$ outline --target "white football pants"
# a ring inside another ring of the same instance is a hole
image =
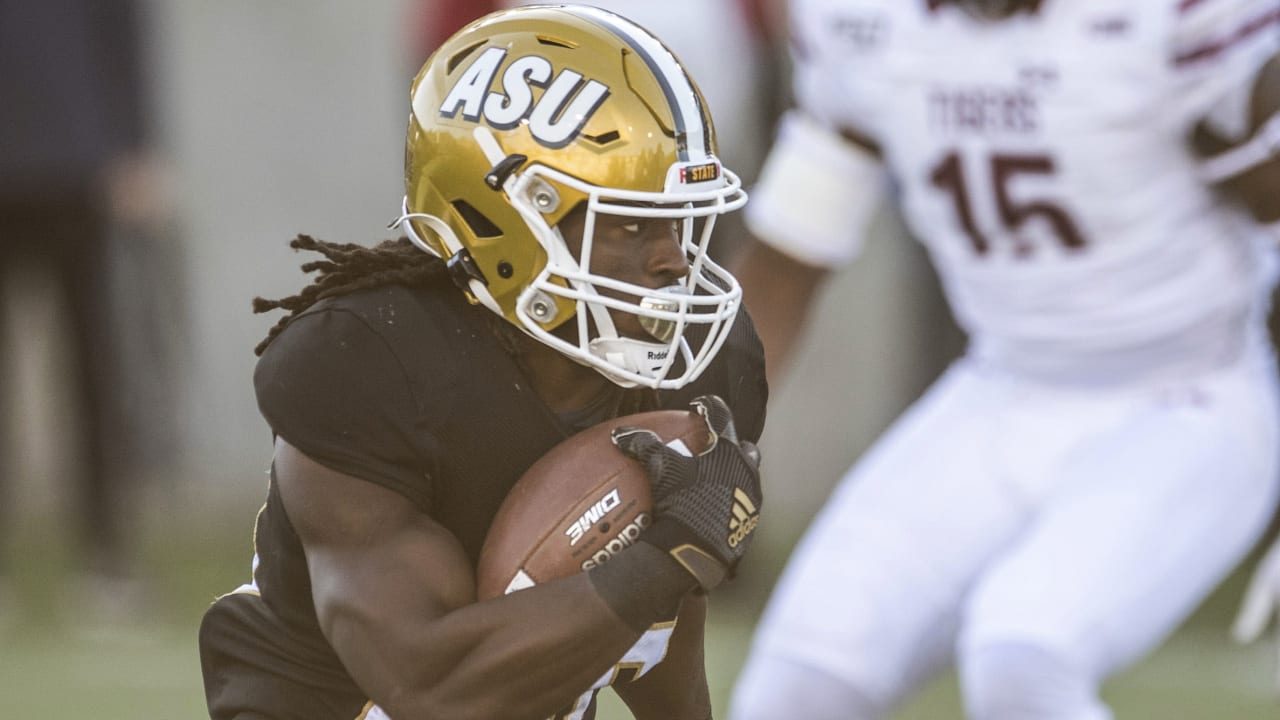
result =
[[[1027,383],[961,360],[940,379],[849,472],[797,547],[757,629],[752,650],[736,686],[730,717],[737,720],[789,718],[881,718],[954,659],[959,660],[966,705],[976,718],[982,707],[1031,707],[1039,696],[1070,707],[1026,711],[1025,718],[1108,718],[1096,695],[1100,680],[1147,653],[1165,638],[1242,558],[1266,526],[1277,500],[1277,388],[1270,351],[1261,341],[1231,367],[1170,384],[1150,387],[1066,388]],[[1026,656],[1044,661],[1016,669],[998,658]]]

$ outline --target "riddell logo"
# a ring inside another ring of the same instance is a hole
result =
[[[735,489],[734,494],[735,501],[732,508],[733,517],[730,519],[729,526],[730,533],[728,537],[728,544],[731,548],[735,548],[745,540],[747,536],[755,530],[758,524],[759,516],[757,508],[748,496],[740,489]]]
[[[662,351],[647,351],[647,359],[652,360],[662,361],[666,359],[669,351],[664,350]]]
[[[570,546],[575,545],[595,523],[610,511],[619,506],[621,502],[618,490],[615,488],[595,503],[565,530],[564,534],[570,538]]]

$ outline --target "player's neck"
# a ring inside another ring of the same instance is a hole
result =
[[[534,389],[550,410],[557,414],[571,414],[589,407],[603,395],[615,392],[618,386],[593,369],[576,362],[559,352],[528,337],[520,362]]]

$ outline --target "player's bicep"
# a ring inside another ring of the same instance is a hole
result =
[[[412,657],[413,636],[431,621],[475,601],[473,570],[458,540],[401,495],[376,484],[327,468],[278,438],[274,458],[275,477],[287,513],[306,550],[314,603],[322,630],[358,683],[376,697],[377,688],[397,683],[396,657]]]

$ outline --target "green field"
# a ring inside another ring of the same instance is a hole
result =
[[[91,620],[92,601],[67,592],[69,562],[65,548],[41,529],[50,523],[26,523],[13,553],[15,583],[0,628],[0,716],[17,718],[117,720],[199,718],[205,716],[194,634],[201,612],[212,597],[241,583],[247,570],[247,517],[231,526],[170,519],[146,530],[140,543],[148,590],[146,608],[136,609],[123,621]],[[1105,691],[1119,718],[1197,720],[1248,720],[1280,717],[1280,696],[1271,688],[1277,661],[1274,640],[1246,649],[1230,645],[1225,629],[1242,581],[1236,576],[1161,652],[1114,680]],[[744,655],[763,591],[747,589],[713,597],[708,653],[713,695],[719,717],[724,717],[727,694]],[[898,720],[959,720],[955,682],[946,677],[898,715]],[[601,720],[614,720],[627,717],[611,694],[606,694]],[[22,551],[39,546],[41,553]]]

